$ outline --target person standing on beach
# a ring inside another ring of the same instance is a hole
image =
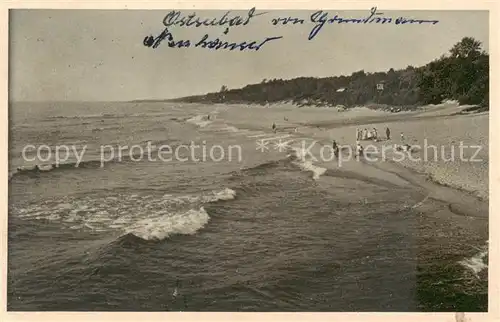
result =
[[[390,133],[391,133],[389,128],[387,126],[386,128],[386,134],[387,140],[390,140]]]
[[[401,142],[405,142],[404,141],[405,137],[404,139],[404,134],[402,131],[400,135],[401,139]]]
[[[339,148],[337,143],[334,139],[333,142],[332,146],[334,153],[335,157],[339,158],[338,157],[339,153]]]
[[[366,139],[370,140],[371,139],[373,138],[373,133],[372,131],[368,129],[367,131],[367,135]]]
[[[361,130],[358,128],[356,128],[356,141],[362,140],[361,139]]]
[[[356,149],[357,151],[357,156],[362,156],[363,154],[363,148],[358,140]]]
[[[378,134],[376,128],[373,128],[373,139],[376,140],[378,139]]]
[[[276,133],[276,125],[273,121],[272,128],[273,132]]]

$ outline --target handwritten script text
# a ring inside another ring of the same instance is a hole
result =
[[[276,36],[264,37],[259,40],[228,41],[206,34],[200,39],[194,41],[174,39],[172,32],[172,28],[187,27],[203,28],[220,27],[225,28],[223,34],[228,34],[231,27],[240,27],[249,25],[256,17],[269,13],[265,12],[257,13],[255,7],[248,11],[245,15],[233,15],[229,10],[219,17],[205,18],[198,16],[195,12],[185,15],[179,11],[171,11],[167,13],[163,20],[164,30],[157,36],[150,35],[144,38],[143,42],[144,46],[156,49],[165,39],[169,48],[184,48],[197,47],[207,49],[216,50],[225,49],[231,51],[236,50],[243,51],[247,50],[258,51],[266,44],[272,41],[278,40],[283,38],[283,36]],[[378,12],[376,7],[372,7],[368,15],[356,18],[348,17],[342,17],[337,14],[333,15],[328,12],[321,10],[314,12],[306,19],[298,17],[274,17],[270,19],[271,26],[299,25],[314,24],[308,35],[308,40],[313,40],[326,25],[344,24],[365,25],[377,24],[402,26],[405,25],[434,25],[440,22],[437,20],[432,20],[408,18],[400,16],[395,18],[386,16],[382,12]]]

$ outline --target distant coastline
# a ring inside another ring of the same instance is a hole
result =
[[[413,110],[423,105],[438,104],[446,100],[456,100],[462,105],[474,105],[480,111],[489,110],[489,55],[481,49],[481,43],[470,37],[465,37],[451,48],[449,53],[421,67],[408,66],[407,68],[398,70],[391,69],[385,72],[366,73],[363,69],[348,76],[337,76],[321,78],[309,77],[301,77],[287,80],[277,79],[264,79],[261,83],[248,85],[237,89],[228,89],[224,84],[218,92],[170,99],[135,100],[132,102],[172,102],[214,104],[241,104],[267,106],[285,103],[290,103],[298,107],[318,107],[347,109],[358,106],[365,106],[369,108],[394,112]]]

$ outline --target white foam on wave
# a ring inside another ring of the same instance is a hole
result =
[[[36,165],[31,165],[27,166],[20,166],[16,168],[18,169],[14,171],[14,173],[17,172],[31,171],[34,170]]]
[[[172,235],[179,234],[188,235],[192,235],[205,226],[208,222],[210,217],[203,207],[202,207],[197,210],[192,209],[186,212],[182,213],[167,214],[157,217],[146,218],[138,221],[131,225],[126,229],[126,233],[131,233],[140,238],[147,240],[162,240]]]
[[[220,129],[223,131],[231,132],[235,132],[233,133],[237,132],[241,131],[237,128],[236,127],[227,125],[228,126],[226,126]]]
[[[248,136],[248,138],[257,138],[269,135],[268,133],[261,133],[257,134]]]
[[[296,165],[301,169],[304,171],[308,171],[312,172],[314,180],[318,180],[322,174],[323,175],[326,171],[328,169],[317,166],[316,166],[310,161],[303,161],[299,162],[295,161],[291,163]]]
[[[291,135],[287,134],[289,135],[274,136],[266,138],[261,139],[258,141],[265,141],[278,140],[285,139],[291,137]]]
[[[460,264],[472,272],[476,278],[479,278],[479,273],[484,270],[488,268],[488,264],[484,261],[485,258],[488,254],[488,249],[487,245],[482,248],[477,250],[479,250],[479,252],[478,253],[470,258],[466,258],[458,263]]]
[[[50,171],[54,169],[54,165],[50,164],[41,164],[43,165],[39,165],[40,172],[41,171]]]
[[[179,205],[188,203],[192,203],[203,202],[203,203],[214,202],[221,200],[223,201],[232,200],[236,197],[236,192],[230,188],[226,188],[220,191],[215,191],[197,196],[174,196],[170,194],[165,194],[161,203],[164,205],[167,204],[174,204]]]
[[[32,165],[20,166],[16,169],[9,172],[9,180],[17,174],[19,173],[32,172],[36,170],[37,170],[41,172],[46,172],[54,170],[57,166],[53,164],[41,164],[37,165]],[[38,168],[38,169],[35,168],[39,167]]]
[[[213,191],[211,195],[203,196],[204,203],[205,202],[211,202],[220,201],[218,200],[226,201],[235,199],[236,195],[235,191],[229,188],[226,188],[220,191]]]
[[[76,198],[68,196],[21,208],[12,207],[12,214],[22,219],[29,220],[46,220],[59,222],[69,229],[100,231],[136,231],[138,237],[151,236],[146,238],[159,238],[173,233],[193,231],[196,227],[201,228],[204,221],[203,204],[219,201],[235,200],[236,192],[228,188],[216,190],[193,195],[186,195],[156,194],[134,195],[117,193],[105,197],[92,195]],[[155,229],[154,224],[159,224]]]
[[[234,135],[246,135],[250,132],[247,130],[241,129],[225,124],[221,124],[221,126],[215,127],[210,127],[210,129],[208,130],[215,132],[228,132]]]
[[[191,118],[185,121],[188,123],[194,124],[195,125],[199,127],[205,127],[210,124],[212,123],[212,122],[206,119],[206,115],[198,115],[196,116]]]
[[[299,147],[290,147],[289,150],[290,153],[287,156],[287,157],[291,157],[298,160],[305,161],[306,154],[305,150]]]
[[[298,167],[304,171],[308,171],[312,172],[314,180],[318,180],[326,171],[328,169],[314,165],[312,161],[307,160],[307,152],[303,148],[297,147],[293,147],[289,149],[292,151],[288,155],[288,157],[293,157],[292,164]]]

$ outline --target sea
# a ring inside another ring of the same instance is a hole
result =
[[[317,312],[362,311],[488,311],[487,214],[462,213],[440,200],[430,198],[422,188],[340,168],[322,166],[304,158],[299,142],[312,139],[292,131],[274,131],[252,124],[236,126],[224,118],[227,110],[250,107],[153,102],[18,102],[9,106],[8,311],[246,311],[250,312],[299,311]]]

